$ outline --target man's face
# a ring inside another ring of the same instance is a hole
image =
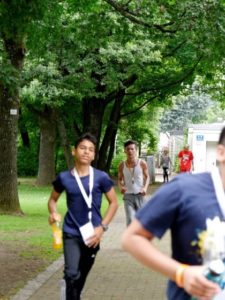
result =
[[[76,160],[80,162],[80,163],[87,164],[92,164],[90,163],[94,160],[95,154],[95,145],[91,142],[88,140],[83,140],[83,141],[79,143],[77,147],[75,148],[73,153],[76,158]]]
[[[137,154],[136,144],[135,146],[135,144],[131,144],[127,146],[126,146],[124,150],[125,154],[126,152],[127,158],[135,158]]]

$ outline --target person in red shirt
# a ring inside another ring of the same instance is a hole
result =
[[[180,168],[180,172],[190,172],[194,170],[193,159],[194,159],[192,151],[189,150],[189,145],[185,145],[183,149],[183,150],[180,151],[178,155]]]

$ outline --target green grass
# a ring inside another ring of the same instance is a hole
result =
[[[20,255],[29,259],[29,257],[37,257],[37,259],[42,259],[50,262],[58,258],[62,254],[62,250],[52,250],[52,235],[51,228],[48,223],[48,215],[47,204],[52,187],[37,187],[32,184],[32,182],[20,181],[19,190],[19,196],[21,208],[25,216],[19,216],[1,215],[0,238],[0,242],[3,241],[11,243],[13,242],[16,246],[22,245],[22,249]],[[58,200],[57,209],[64,216],[66,209],[66,200],[64,192]],[[107,207],[107,203],[105,199],[103,199],[102,208],[103,215]],[[121,196],[116,188],[119,201],[121,202]]]

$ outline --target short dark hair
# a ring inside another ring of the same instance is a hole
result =
[[[135,145],[136,149],[138,145],[138,143],[134,140],[130,140],[132,139],[128,140],[125,142],[124,143],[124,148],[125,148],[130,145]]]
[[[224,145],[225,147],[225,128],[224,126],[220,134],[218,144]]]
[[[77,147],[83,140],[87,140],[93,143],[95,147],[97,143],[97,140],[95,136],[88,132],[83,134],[76,140],[75,144],[75,148],[77,148]]]

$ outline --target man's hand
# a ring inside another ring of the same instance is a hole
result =
[[[102,226],[97,226],[99,227],[95,227],[94,232],[94,233],[91,237],[86,240],[86,244],[88,247],[92,247],[96,248],[99,244],[103,235],[104,231]]]
[[[121,192],[123,195],[125,193],[127,189],[123,186],[123,188],[122,186],[120,190]]]
[[[48,220],[48,221],[50,225],[56,222],[61,222],[61,215],[59,213],[55,212],[51,213],[50,214]]]
[[[183,288],[191,295],[195,297],[200,300],[211,300],[214,295],[218,293],[220,289],[219,285],[211,281],[210,281],[203,275],[204,267],[200,266],[190,266],[184,270],[183,277]]]
[[[146,189],[147,188],[142,188],[140,192],[142,196],[145,196],[147,192]]]

